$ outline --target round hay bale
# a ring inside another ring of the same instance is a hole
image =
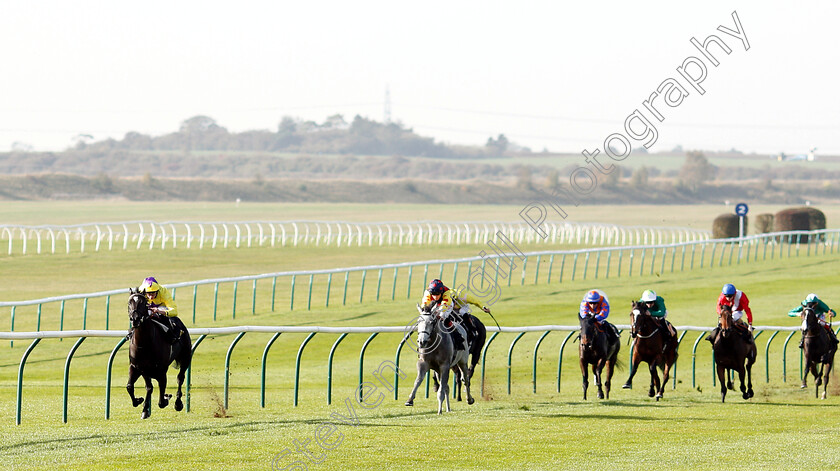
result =
[[[774,217],[774,232],[802,231],[810,231],[811,217],[808,211],[803,211],[807,208],[790,208],[777,212]],[[798,235],[794,237],[783,237],[781,241],[800,242],[808,242],[808,235]]]
[[[718,239],[735,238],[739,237],[739,216],[728,213],[719,215],[713,222],[712,235],[712,239]],[[744,231],[747,232],[747,216],[744,219]]]

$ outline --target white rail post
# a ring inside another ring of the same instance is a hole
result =
[[[151,232],[149,246],[149,251],[153,248],[157,233],[157,227],[154,222],[150,222]]]
[[[192,238],[190,225],[188,223],[184,223],[186,234],[186,248],[189,249],[191,248],[191,244]]]
[[[177,234],[174,223],[169,223],[170,228],[172,233],[172,244],[173,248],[177,248]]]

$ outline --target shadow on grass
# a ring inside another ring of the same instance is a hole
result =
[[[372,316],[380,313],[381,312],[375,311],[371,312],[365,313],[355,316],[341,319],[337,319],[336,322],[341,322],[355,320],[364,318]]]
[[[38,359],[27,359],[26,365],[62,361],[66,361],[66,356],[61,356]],[[80,354],[76,354],[72,357],[75,359],[93,357],[110,354],[110,350],[104,350],[106,351],[92,352]],[[17,362],[5,364],[0,364],[0,368],[11,367],[17,367],[21,364],[19,359]]]
[[[589,414],[580,414],[558,413],[556,414],[530,414],[538,417],[553,418],[593,419],[613,420],[644,421],[670,420],[672,419],[657,417],[630,415],[608,414],[591,413]],[[692,418],[692,420],[709,420],[707,419],[696,419]]]
[[[54,438],[39,440],[33,440],[12,444],[0,446],[0,451],[10,451],[31,446],[71,444],[84,442],[104,440],[108,442],[129,441],[157,441],[171,437],[177,437],[184,433],[197,433],[209,436],[216,436],[243,433],[251,433],[257,428],[269,429],[273,426],[280,425],[310,425],[317,426],[329,421],[329,418],[316,418],[312,419],[256,421],[229,424],[225,424],[216,422],[211,425],[193,427],[168,431],[162,430],[138,433],[128,433],[122,431],[106,434],[100,434],[88,435],[80,437]],[[361,418],[357,425],[345,424],[350,427],[413,427],[422,425],[365,423]],[[433,415],[437,412],[431,411],[427,413],[403,414],[395,414],[387,417],[396,417],[426,415]],[[332,421],[340,426],[345,426],[341,422]],[[132,425],[126,424],[126,428]],[[367,418],[371,420],[376,418]]]

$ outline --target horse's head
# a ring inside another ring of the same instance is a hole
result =
[[[724,338],[727,337],[734,324],[731,305],[730,307],[725,305],[720,307],[719,321],[721,329],[721,333]]]
[[[591,349],[595,341],[598,332],[595,321],[594,315],[590,314],[580,319],[580,339],[581,345],[586,349]]]
[[[128,302],[128,312],[132,327],[133,328],[139,327],[149,315],[148,310],[148,302],[146,296],[138,290],[131,288],[130,291],[130,296]]]
[[[440,336],[436,334],[435,330],[439,321],[438,315],[432,314],[422,314],[417,325],[418,335],[418,345],[421,353],[430,353],[437,345],[440,341]]]
[[[803,321],[803,330],[807,331],[810,334],[818,334],[821,332],[822,328],[815,310],[810,306],[806,306],[803,310],[801,314]]]
[[[632,306],[630,315],[631,319],[631,337],[635,338],[640,331],[646,318],[650,316],[646,303],[637,301],[631,301]]]

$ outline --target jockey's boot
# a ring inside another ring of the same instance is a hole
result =
[[[610,323],[608,323],[608,327],[607,331],[610,333],[611,343],[613,342],[611,341],[619,341],[620,339],[620,335],[616,326]]]
[[[168,336],[169,343],[172,344],[176,343],[180,336],[180,333],[176,327],[175,323],[174,323],[170,317],[165,317],[169,327]]]
[[[832,340],[835,345],[836,346],[840,341],[837,337],[834,331],[828,326],[826,326],[826,328],[829,334],[829,338]]]
[[[800,349],[803,349],[804,347],[804,331],[803,334],[800,340],[799,345],[798,345]]]

